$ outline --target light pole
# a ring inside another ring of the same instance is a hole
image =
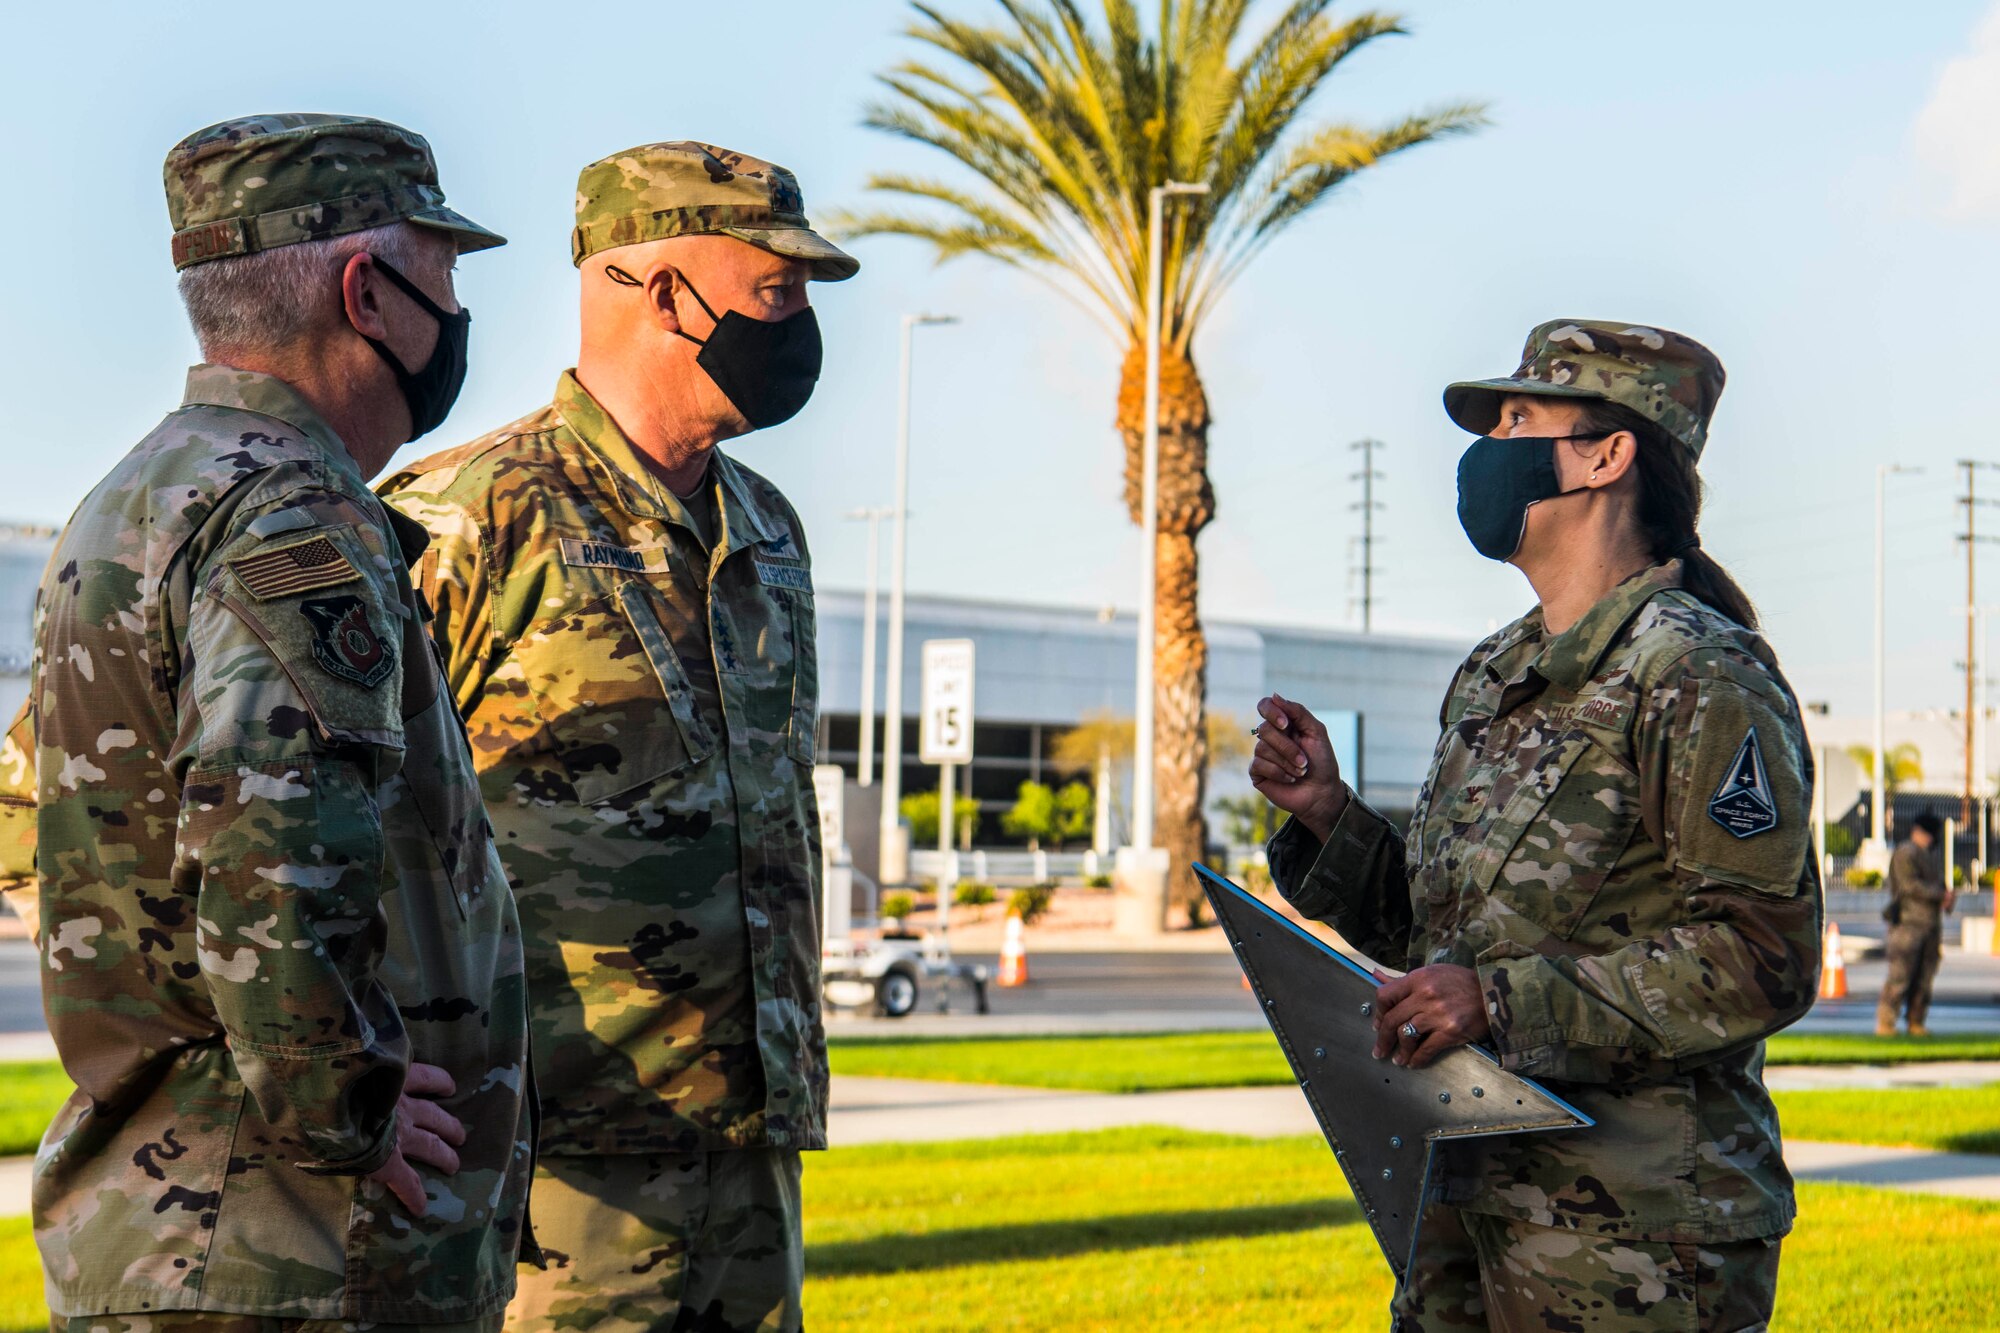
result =
[[[1154,697],[1157,575],[1160,347],[1163,317],[1163,210],[1167,196],[1207,194],[1208,185],[1169,181],[1148,191],[1148,265],[1144,314],[1146,351],[1142,463],[1142,573],[1136,649],[1135,743],[1131,845],[1119,851],[1116,863],[1117,896],[1114,925],[1121,934],[1156,935],[1165,929],[1166,893],[1170,869],[1165,852],[1154,849],[1155,783]]]
[[[1142,480],[1142,587],[1138,621],[1133,830],[1132,846],[1142,852],[1154,846],[1154,742],[1155,606],[1157,582],[1160,345],[1163,316],[1163,209],[1167,196],[1207,194],[1208,185],[1170,182],[1149,190],[1146,346]]]
[[[875,704],[878,583],[879,567],[879,521],[896,513],[893,508],[878,507],[849,511],[845,516],[852,520],[865,520],[868,525],[867,577],[864,596],[864,638],[861,668],[862,681],[858,771],[858,784],[864,788],[872,786],[875,748]]]
[[[1873,652],[1874,706],[1870,837],[1858,861],[1865,867],[1886,870],[1890,854],[1884,833],[1889,784],[1885,766],[1885,707],[1886,605],[1885,600],[1886,480],[1889,475],[1919,473],[1921,469],[1899,464],[1882,464],[1877,467],[1874,587],[1875,630]]]
[[[957,317],[926,314],[904,314],[901,319],[900,379],[889,626],[887,648],[883,789],[880,822],[878,881],[884,885],[908,882],[908,846],[899,817],[903,728],[902,704],[905,592],[907,557],[908,486],[913,334],[914,328],[958,323]]]

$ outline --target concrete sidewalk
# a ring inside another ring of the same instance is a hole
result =
[[[836,1148],[885,1143],[939,1142],[1031,1133],[1077,1132],[1160,1125],[1196,1131],[1266,1137],[1320,1133],[1303,1098],[1294,1086],[1184,1090],[1125,1095],[917,1080],[837,1076],[832,1080],[831,1141]],[[2000,1156],[1934,1152],[1916,1149],[1788,1141],[1785,1155],[1798,1179],[1841,1182],[1984,1199],[2000,1199]],[[2000,1082],[2000,1062],[1975,1062],[1959,1065],[1797,1067],[1766,1071],[1771,1086],[1780,1089],[1945,1086]],[[0,1217],[24,1213],[29,1207],[29,1158],[0,1159]]]
[[[1256,1136],[1315,1135],[1320,1132],[1302,1096],[1295,1087],[1197,1090],[1120,1095],[887,1079],[835,1077],[829,1137],[836,1148],[886,1142],[930,1142],[1024,1133],[1082,1131],[1151,1125]],[[1786,1157],[1797,1178],[2000,1200],[2000,1156],[1933,1152],[1924,1150],[1827,1143],[1786,1142]]]

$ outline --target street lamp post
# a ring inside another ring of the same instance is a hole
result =
[[[1207,194],[1207,184],[1169,181],[1148,191],[1148,266],[1145,311],[1146,362],[1144,404],[1142,477],[1142,585],[1138,617],[1132,836],[1129,856],[1121,856],[1121,877],[1128,907],[1119,928],[1139,934],[1163,929],[1167,870],[1163,857],[1154,856],[1155,784],[1154,694],[1157,573],[1160,348],[1163,317],[1163,211],[1167,196]]]
[[[893,508],[877,507],[850,511],[845,517],[854,520],[864,520],[868,523],[867,556],[867,576],[864,595],[864,639],[861,663],[861,721],[859,737],[858,781],[864,789],[873,785],[875,738],[876,643],[878,637],[879,521],[896,513]]]
[[[878,881],[883,884],[905,884],[909,878],[909,846],[899,818],[903,729],[902,698],[904,645],[905,588],[907,560],[908,482],[912,384],[912,349],[914,328],[958,323],[957,317],[926,314],[904,314],[901,319],[900,378],[889,627],[887,645],[883,788],[879,830]]]
[[[1886,480],[1889,475],[1918,473],[1921,469],[1899,464],[1882,464],[1877,467],[1874,584],[1875,629],[1873,651],[1874,715],[1873,720],[1873,769],[1871,799],[1870,837],[1858,860],[1865,867],[1886,870],[1890,855],[1884,830],[1889,786],[1886,764],[1885,680],[1886,634],[1885,552],[1886,540]]]

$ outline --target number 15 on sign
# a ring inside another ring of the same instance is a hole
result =
[[[955,767],[972,759],[974,660],[972,640],[929,640],[922,644],[921,710],[919,760],[940,767],[939,831],[938,848],[940,856],[936,917],[941,936],[948,932],[950,902],[957,878],[953,841],[955,818]]]
[[[925,641],[922,646],[920,761],[927,764],[967,764],[972,759],[974,664],[974,643],[969,639]]]

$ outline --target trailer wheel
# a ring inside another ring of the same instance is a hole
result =
[[[913,971],[905,968],[892,968],[877,980],[875,993],[876,1007],[882,1016],[892,1018],[906,1017],[916,1009],[919,997],[919,987],[917,978]]]

